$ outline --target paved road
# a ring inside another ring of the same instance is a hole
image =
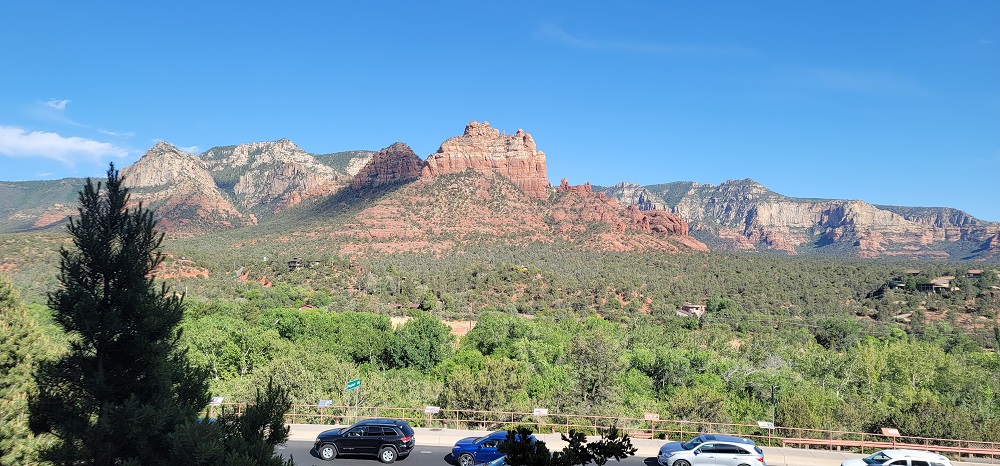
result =
[[[310,452],[313,446],[313,441],[295,440],[287,442],[284,448],[279,447],[278,452],[284,458],[293,458],[297,466],[383,466],[376,459],[367,457],[353,456],[340,456],[331,462],[323,461]],[[393,466],[455,466],[450,456],[451,446],[425,446],[417,445],[416,449],[406,458],[398,461]],[[631,457],[619,463],[608,463],[615,466],[657,466],[654,458]]]
[[[457,440],[467,437],[484,435],[488,432],[464,430],[415,428],[416,446],[415,452],[406,459],[401,461],[399,466],[449,466],[450,450]],[[331,462],[325,462],[310,453],[317,434],[322,431],[336,426],[325,425],[292,424],[288,443],[277,451],[285,457],[292,456],[297,465],[338,466],[381,466],[377,460],[361,458],[339,458]],[[844,459],[859,458],[865,455],[850,452],[776,447],[762,447],[767,466],[839,466]],[[664,440],[632,439],[632,443],[637,449],[636,456],[619,463],[624,466],[657,466],[655,457]],[[551,451],[562,449],[565,445],[558,434],[535,434],[539,439],[545,442]],[[971,463],[952,461],[954,466],[983,466],[982,463]],[[618,463],[611,462],[608,466],[620,466]],[[989,458],[985,463],[990,464]]]

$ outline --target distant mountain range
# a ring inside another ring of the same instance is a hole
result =
[[[473,242],[502,241],[508,243],[556,242],[594,250],[716,250],[861,257],[904,257],[961,260],[1000,260],[1000,223],[983,221],[955,209],[871,205],[861,201],[791,198],[778,194],[751,180],[732,180],[716,186],[682,182],[643,186],[623,182],[611,187],[571,186],[565,180],[558,186],[549,185],[545,154],[537,149],[532,137],[520,129],[508,136],[484,123],[470,122],[462,135],[445,140],[437,152],[423,159],[402,142],[378,151],[353,151],[319,155],[307,153],[287,139],[213,148],[201,154],[188,154],[163,141],[152,147],[139,161],[120,170],[136,201],[155,209],[162,229],[172,236],[190,236],[280,223],[285,232],[301,227],[306,217],[311,228],[335,242],[342,253],[418,250],[440,252],[459,249]],[[0,182],[0,232],[49,231],[76,211],[76,194],[84,179],[67,179],[52,181]]]

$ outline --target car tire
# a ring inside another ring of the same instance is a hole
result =
[[[397,453],[395,449],[391,447],[383,447],[378,454],[378,458],[382,463],[389,464],[393,463],[397,457]]]
[[[685,460],[677,460],[671,465],[674,466],[691,466],[689,462]]]
[[[475,459],[471,454],[467,453],[462,453],[464,454],[460,455],[457,461],[458,466],[473,466],[476,464]]]
[[[323,460],[328,461],[332,460],[336,458],[338,453],[337,448],[334,444],[327,443],[320,446],[317,452],[319,457]]]

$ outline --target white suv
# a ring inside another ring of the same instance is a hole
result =
[[[879,451],[865,458],[852,459],[843,461],[840,466],[952,466],[950,460],[946,457],[930,451],[903,449],[889,449]]]

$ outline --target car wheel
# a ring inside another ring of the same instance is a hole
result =
[[[379,452],[378,456],[379,460],[383,463],[389,464],[394,462],[396,458],[397,453],[395,449],[391,447],[383,447]]]
[[[468,453],[463,453],[458,459],[458,466],[475,466],[475,460],[472,455]]]
[[[319,447],[318,454],[321,459],[328,461],[335,459],[338,453],[336,446],[333,444],[324,444]]]
[[[676,460],[673,464],[672,466],[691,466],[689,462],[685,460]]]
[[[738,465],[740,466],[750,466],[750,465],[743,463],[743,464]]]

